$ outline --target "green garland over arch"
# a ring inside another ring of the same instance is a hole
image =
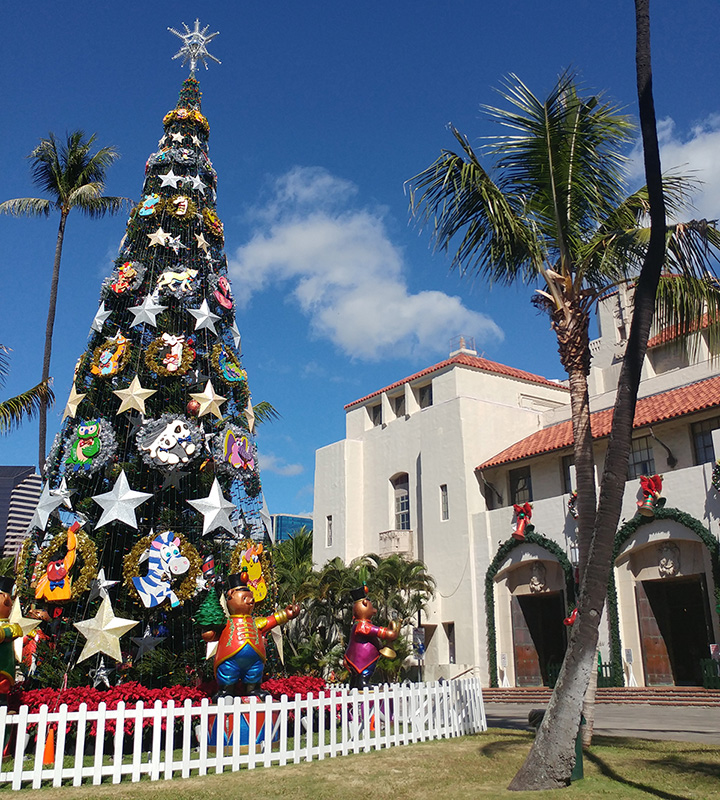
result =
[[[620,528],[615,537],[610,575],[607,598],[611,644],[612,673],[615,685],[622,686],[624,682],[622,660],[622,651],[619,630],[619,618],[617,592],[614,575],[614,566],[621,550],[625,543],[641,526],[657,520],[672,520],[696,534],[710,552],[714,585],[714,593],[717,614],[720,614],[720,543],[700,521],[688,514],[676,508],[655,508],[655,517],[649,517],[638,514]]]
[[[526,532],[524,540],[510,538],[500,546],[486,573],[485,584],[486,616],[488,652],[488,662],[490,678],[490,684],[493,688],[498,686],[495,618],[494,613],[495,606],[493,586],[496,575],[510,553],[517,547],[528,543],[537,545],[546,550],[556,558],[562,567],[565,578],[565,586],[568,614],[576,605],[576,589],[573,567],[564,551],[557,543],[534,531]]]

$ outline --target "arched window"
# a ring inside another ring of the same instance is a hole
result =
[[[395,530],[410,530],[410,511],[409,488],[409,479],[407,473],[400,473],[391,479],[394,496],[394,512],[395,522],[394,526]]]

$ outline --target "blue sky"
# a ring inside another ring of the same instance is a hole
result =
[[[447,259],[431,252],[429,240],[410,222],[404,183],[454,143],[445,125],[450,121],[473,140],[495,132],[478,107],[498,100],[493,90],[508,73],[515,73],[542,97],[567,66],[578,70],[586,87],[602,91],[635,115],[634,5],[631,0],[481,3],[476,0],[391,0],[240,3],[242,2],[65,3],[7,4],[3,10],[3,146],[0,152],[0,199],[36,195],[25,157],[43,135],[81,128],[123,155],[109,173],[107,193],[139,198],[146,158],[157,148],[164,113],[174,106],[185,71],[172,58],[180,42],[165,29],[199,21],[220,32],[209,48],[223,63],[200,71],[204,111],[211,124],[211,157],[219,174],[218,211],[224,222],[245,365],[254,401],[269,399],[283,416],[259,431],[260,468],[270,511],[296,513],[311,511],[315,449],[344,437],[343,405],[446,357],[455,334],[473,336],[485,357],[555,378],[563,378],[549,324],[529,306],[530,289],[492,289],[449,273]],[[715,89],[720,75],[716,33],[720,28],[720,5],[710,0],[675,1],[652,2],[655,96],[663,143],[663,167],[684,164],[707,182],[696,199],[696,216],[717,217],[720,204],[720,106]],[[20,220],[0,216],[0,342],[13,348],[12,374],[1,396],[18,393],[39,380],[50,274],[58,220]],[[57,431],[76,358],[84,351],[102,280],[108,274],[126,224],[124,216],[92,222],[74,214],[68,219],[52,367],[58,401],[49,418],[50,433]],[[36,456],[36,423],[0,440],[0,464],[31,464]]]

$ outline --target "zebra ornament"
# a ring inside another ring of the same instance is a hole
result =
[[[148,571],[147,576],[133,577],[132,581],[145,607],[150,608],[157,607],[169,598],[172,607],[180,606],[180,601],[173,589],[171,584],[172,580],[187,573],[190,567],[190,560],[180,552],[180,540],[173,531],[166,531],[154,537],[149,548]]]

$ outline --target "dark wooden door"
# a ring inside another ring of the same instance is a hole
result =
[[[673,678],[667,648],[645,590],[645,583],[638,581],[635,586],[636,590],[636,600],[640,634],[642,655],[645,674],[645,682],[648,686],[673,684]]]
[[[512,596],[512,610],[515,654],[516,684],[520,686],[530,686],[545,685],[549,683],[549,664],[559,665],[563,660],[566,644],[566,635],[563,623],[564,611],[563,596],[561,592],[541,593],[543,594]]]
[[[664,642],[672,678],[676,685],[702,685],[701,659],[707,658],[711,636],[709,610],[706,593],[705,575],[698,575],[680,578],[669,578],[643,582],[643,587],[658,628]]]

